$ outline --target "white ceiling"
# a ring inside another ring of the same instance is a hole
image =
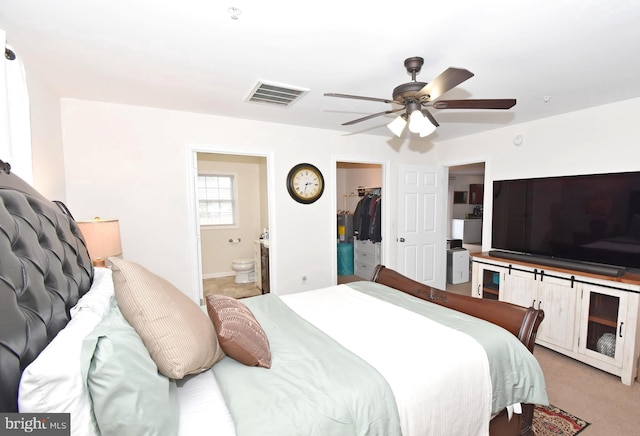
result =
[[[23,60],[27,73],[36,75],[61,96],[173,109],[336,130],[345,134],[362,133],[391,136],[385,126],[394,115],[382,116],[347,127],[340,123],[394,108],[391,104],[322,96],[326,91],[389,99],[395,86],[411,80],[402,63],[407,57],[420,56],[426,60],[417,81],[428,82],[449,66],[469,69],[476,75],[444,95],[443,99],[478,98],[517,98],[517,106],[507,111],[469,110],[432,110],[441,127],[426,140],[438,141],[626,99],[640,97],[640,2],[635,0],[600,1],[592,0],[467,0],[386,2],[387,6],[376,6],[370,1],[229,0],[225,2],[206,0],[0,0],[0,28],[6,31],[7,42]],[[244,101],[259,80],[306,88],[310,92],[288,109]],[[227,8],[234,6],[242,10],[237,21],[231,18]]]

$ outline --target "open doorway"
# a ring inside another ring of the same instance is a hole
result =
[[[267,179],[267,158],[263,156],[202,152],[196,152],[195,197],[197,213],[196,219],[199,245],[198,250],[200,269],[199,281],[202,285],[202,298],[211,293],[240,298],[266,293],[270,290],[268,245],[269,217]]]
[[[382,203],[383,165],[375,163],[343,162],[338,161],[336,165],[336,171],[337,251],[337,283],[347,283],[353,281],[370,279],[372,271],[378,263],[382,263]]]
[[[448,248],[447,257],[447,291],[471,295],[471,269],[470,256],[474,253],[482,251],[482,234],[484,210],[484,196],[485,162],[449,166],[447,229]],[[459,269],[468,267],[468,271],[461,273]],[[456,251],[459,248],[465,250],[465,252]]]

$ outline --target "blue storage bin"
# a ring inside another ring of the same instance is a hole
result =
[[[354,258],[353,243],[337,243],[337,258],[338,276],[345,276],[354,275]]]

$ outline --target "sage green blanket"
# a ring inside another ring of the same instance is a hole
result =
[[[267,334],[272,354],[272,365],[270,369],[246,366],[228,357],[214,365],[213,370],[233,418],[238,436],[333,435],[379,435],[392,436],[401,434],[398,414],[393,393],[385,380],[375,369],[296,314],[276,296],[267,294],[262,296],[241,300],[248,306]]]

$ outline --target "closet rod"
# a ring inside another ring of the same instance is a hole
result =
[[[357,188],[358,194],[361,198],[362,197],[366,195],[380,195],[381,193],[381,187],[359,187]]]

